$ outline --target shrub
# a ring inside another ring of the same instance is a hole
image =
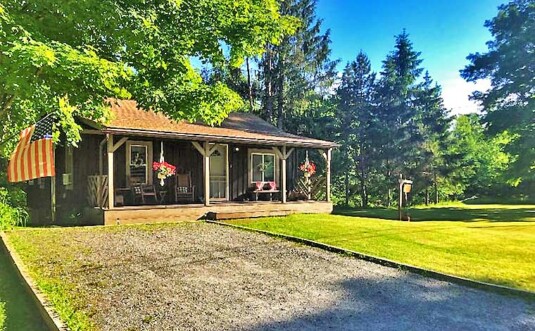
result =
[[[24,208],[19,206],[15,206],[11,203],[10,194],[6,188],[0,187],[0,230],[5,230],[11,228],[15,226],[25,226],[29,217],[27,210]]]

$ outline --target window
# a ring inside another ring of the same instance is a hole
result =
[[[152,184],[152,179],[151,173],[152,165],[152,142],[133,142],[127,141],[127,167],[126,171],[129,183],[130,184]]]
[[[275,155],[268,153],[251,153],[252,178],[252,182],[258,182],[256,181],[264,182],[275,181]]]

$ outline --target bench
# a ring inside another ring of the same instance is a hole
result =
[[[254,201],[258,201],[258,198],[260,194],[269,194],[269,201],[273,201],[273,193],[280,193],[280,190],[272,189],[274,190],[266,190],[263,189],[259,190],[253,190],[251,191],[251,195],[254,196]]]

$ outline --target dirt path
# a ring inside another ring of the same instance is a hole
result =
[[[262,235],[209,224],[197,223],[151,227],[126,227],[52,230],[34,239],[36,246],[57,242],[75,258],[63,267],[60,276],[77,285],[77,292],[87,296],[86,300],[94,314],[91,319],[104,330],[328,330],[460,330],[535,330],[535,304],[520,299],[481,291],[431,279]],[[41,262],[54,266],[61,260],[61,251],[43,253]]]

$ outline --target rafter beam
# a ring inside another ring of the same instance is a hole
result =
[[[112,148],[112,152],[114,152],[122,146],[129,138],[128,137],[125,137],[121,138],[118,142],[114,144]]]

